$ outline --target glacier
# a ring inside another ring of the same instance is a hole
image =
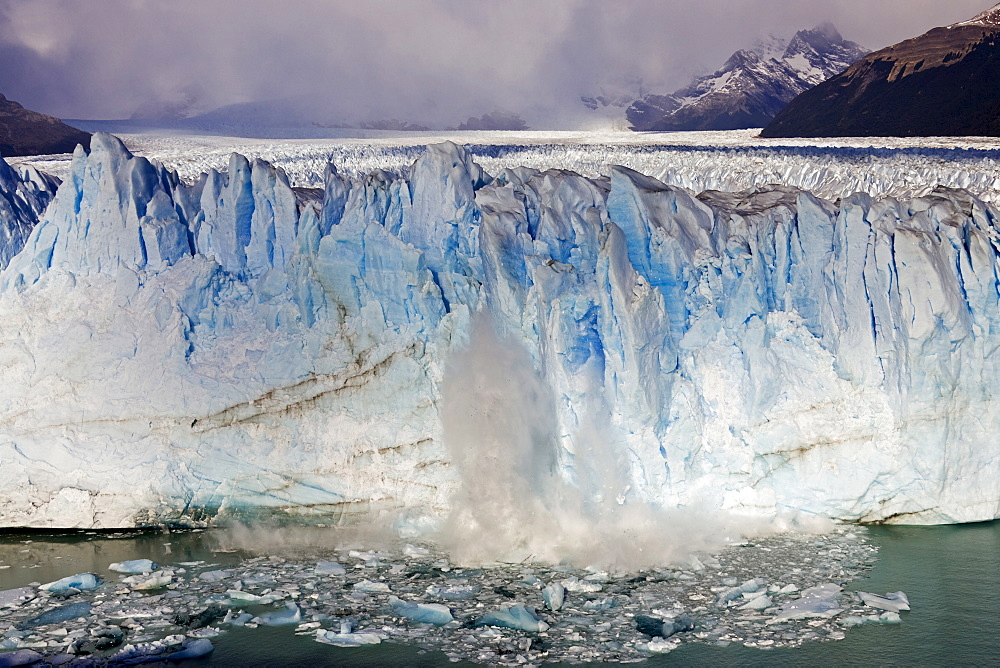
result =
[[[89,154],[79,148],[54,198],[33,226],[3,215],[7,265],[0,275],[0,526],[107,528],[275,517],[327,522],[386,512],[408,527],[428,526],[445,515],[468,481],[441,419],[457,411],[472,416],[461,433],[468,452],[484,454],[526,480],[510,493],[528,494],[552,478],[621,504],[715,509],[765,517],[792,512],[865,522],[938,523],[979,521],[1000,517],[998,470],[1000,307],[997,208],[964,190],[939,187],[919,198],[848,196],[835,203],[789,186],[697,194],[620,166],[600,178],[557,169],[507,168],[489,175],[461,145],[430,145],[404,175],[380,170],[356,177],[327,166],[320,189],[293,188],[283,169],[233,154],[225,171],[211,170],[191,184],[158,162],[132,155],[116,137],[96,134]],[[541,421],[538,430],[497,415],[489,406],[511,407]],[[463,385],[465,371],[486,359],[497,367]],[[4,197],[14,202],[17,185],[3,180]]]

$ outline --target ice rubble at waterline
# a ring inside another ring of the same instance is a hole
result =
[[[191,561],[162,560],[158,570],[167,580],[154,590],[140,590],[130,584],[131,576],[94,564],[99,572],[65,577],[78,580],[89,574],[104,580],[97,588],[56,593],[33,584],[0,594],[0,665],[55,664],[94,666],[173,661],[222,649],[223,643],[246,642],[262,627],[276,626],[284,635],[290,662],[303,650],[294,637],[352,649],[382,642],[409,643],[446,653],[450,659],[502,665],[548,662],[615,661],[632,662],[694,642],[766,648],[797,647],[806,642],[844,639],[846,628],[860,623],[902,621],[899,613],[884,613],[867,599],[906,600],[902,593],[879,596],[841,592],[840,584],[857,577],[873,564],[876,549],[865,540],[865,530],[839,527],[824,536],[788,533],[725,548],[715,558],[704,553],[676,566],[617,572],[547,565],[499,564],[489,568],[461,568],[436,549],[395,544],[368,551],[353,543],[276,555],[269,549],[248,552],[236,549],[225,531],[213,532],[219,546]],[[49,553],[45,539],[7,542],[2,565],[19,570],[37,568]],[[193,532],[163,532],[144,545],[157,550],[170,545],[187,554]],[[554,584],[564,588],[559,610],[543,609],[546,593]],[[336,530],[324,532],[325,541],[338,536]],[[754,603],[764,599],[774,602],[765,608]],[[102,542],[129,538],[102,536]],[[470,595],[450,596],[461,589]],[[346,655],[330,654],[331,662]]]
[[[581,501],[640,508],[687,506],[762,515],[795,512],[851,520],[931,523],[997,518],[998,319],[996,210],[965,191],[941,189],[913,201],[850,196],[836,205],[790,187],[696,195],[621,167],[596,180],[559,170],[509,169],[491,177],[455,144],[429,146],[403,179],[383,171],[352,179],[328,169],[322,192],[292,189],[281,169],[233,155],[227,173],[210,172],[191,186],[157,163],[133,156],[112,136],[98,134],[89,155],[79,150],[54,200],[0,278],[0,453],[0,525],[43,527],[114,527],[153,523],[191,523],[240,514],[323,517],[402,510],[400,522],[411,528],[439,517],[463,487],[442,427],[442,394],[451,358],[484,345],[475,334],[476,314],[485,314],[508,357],[529,360],[541,404],[552,408],[544,429],[527,435],[521,461],[504,462],[509,444],[495,440],[475,446],[515,475],[526,466],[549,467],[538,480],[582,489]],[[470,390],[517,407],[518,387],[475,387]]]

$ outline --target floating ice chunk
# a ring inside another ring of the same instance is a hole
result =
[[[785,603],[774,618],[767,623],[774,623],[785,620],[809,618],[813,617],[828,618],[840,613],[842,609],[836,599],[842,588],[832,583],[827,583],[803,590],[800,598]]]
[[[375,633],[357,633],[345,632],[337,633],[329,630],[321,629],[317,629],[316,634],[316,641],[340,647],[357,647],[365,645],[378,644],[382,641],[382,637]]]
[[[439,604],[422,604],[402,600],[392,595],[389,599],[389,603],[396,615],[420,623],[427,623],[442,626],[454,620],[450,609],[446,606]]]
[[[576,577],[573,577],[562,580],[561,583],[566,591],[577,593],[594,593],[602,591],[602,585],[594,582],[583,581]]]
[[[186,640],[183,635],[175,634],[159,640],[129,644],[107,658],[108,662],[113,665],[118,664],[131,665],[161,660],[161,655],[169,649],[182,644]]]
[[[197,638],[192,640],[184,642],[182,650],[169,654],[166,658],[172,661],[180,661],[190,659],[194,659],[206,656],[214,651],[214,644],[207,638]]]
[[[668,621],[659,618],[642,615],[636,615],[635,619],[636,623],[636,627],[639,632],[652,637],[668,638],[679,632],[684,632],[693,630],[695,625],[694,621],[691,617],[684,615],[679,616],[672,620]]]
[[[337,562],[327,561],[319,561],[316,565],[314,572],[318,575],[344,576],[347,572],[346,568]]]
[[[600,610],[604,611],[609,610],[617,606],[616,601],[611,597],[607,597],[602,599],[584,602],[583,608],[589,610]]]
[[[369,593],[388,593],[390,590],[390,586],[384,582],[376,582],[365,579],[353,585],[353,590]]]
[[[223,621],[236,626],[243,626],[248,622],[252,621],[253,617],[250,613],[245,613],[245,612],[235,617],[228,613],[226,617]]]
[[[431,596],[437,597],[446,600],[466,600],[478,594],[481,588],[474,585],[454,585],[442,586],[431,585],[426,588],[426,593]]]
[[[3,668],[29,665],[36,663],[44,658],[42,654],[30,649],[21,649],[10,653],[0,654],[0,668]]]
[[[560,582],[552,582],[542,590],[542,594],[543,600],[547,608],[553,611],[556,611],[562,608],[565,598],[565,588]]]
[[[403,550],[404,556],[412,558],[420,558],[429,556],[430,552],[427,548],[406,544]]]
[[[898,612],[885,612],[880,615],[859,616],[855,615],[846,616],[839,621],[847,627],[856,626],[868,623],[901,623],[901,618]]]
[[[862,601],[868,606],[891,612],[908,611],[910,607],[905,593],[901,592],[888,593],[884,596],[880,596],[875,594],[859,591],[858,594]]]
[[[293,624],[298,624],[301,620],[301,611],[297,604],[293,602],[289,602],[285,604],[284,609],[259,616],[253,621],[269,626],[275,626]]]
[[[755,592],[766,586],[766,581],[758,578],[749,580],[738,586],[729,589],[721,593],[717,600],[717,606],[724,607],[730,602],[740,597],[746,593]]]
[[[772,606],[773,606],[773,601],[768,595],[760,595],[752,598],[746,603],[738,607],[741,610],[763,610]]]
[[[171,574],[165,573],[149,577],[141,575],[131,576],[124,579],[123,583],[129,586],[134,590],[139,591],[147,591],[165,587],[171,583],[173,579]]]
[[[35,597],[35,590],[31,587],[23,587],[0,591],[0,609],[10,607],[17,607]]]
[[[67,592],[73,589],[84,591],[95,589],[102,583],[102,579],[98,576],[92,573],[83,573],[65,577],[56,581],[41,585],[38,589],[55,593]]]
[[[646,646],[648,652],[662,654],[667,653],[677,648],[680,644],[676,640],[672,641],[657,637],[652,639]]]
[[[217,628],[206,626],[206,627],[190,631],[187,635],[192,638],[208,638],[215,637],[222,634],[221,630]]]
[[[24,629],[51,624],[59,623],[87,616],[91,614],[92,605],[90,602],[83,601],[55,608],[23,621],[17,625],[20,628]]]
[[[792,593],[798,591],[798,587],[794,584],[788,584],[778,590],[778,593],[785,594]]]
[[[547,623],[538,618],[533,608],[526,607],[522,604],[516,604],[486,614],[475,622],[475,626],[493,626],[531,632],[544,632],[550,627]]]
[[[251,604],[260,603],[264,597],[240,590],[228,590],[227,593],[231,604]]]
[[[158,565],[149,559],[136,559],[113,563],[109,566],[109,570],[124,574],[142,574],[157,570]]]

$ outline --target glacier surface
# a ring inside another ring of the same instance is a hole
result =
[[[325,519],[402,510],[409,526],[446,514],[467,470],[446,444],[441,415],[465,411],[464,448],[496,459],[519,458],[507,471],[524,478],[518,493],[531,494],[539,467],[588,493],[624,504],[722,509],[764,516],[794,511],[850,520],[926,523],[978,521],[1000,517],[1000,472],[997,461],[1000,319],[997,209],[966,191],[941,188],[910,200],[852,195],[835,204],[786,185],[743,192],[691,192],[620,166],[597,178],[566,171],[507,168],[491,177],[464,148],[448,143],[428,147],[403,176],[381,170],[354,177],[327,168],[320,191],[293,188],[282,169],[233,154],[224,173],[212,170],[191,184],[159,163],[131,155],[116,138],[98,133],[89,155],[79,149],[52,203],[0,276],[0,526],[115,527],[268,515]],[[463,385],[466,403],[441,405],[456,376],[455,359],[524,367],[529,375],[495,373]],[[543,416],[538,430],[489,409],[495,404]],[[478,333],[484,320],[499,333],[487,346]]]

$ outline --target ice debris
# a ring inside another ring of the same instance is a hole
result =
[[[450,610],[447,606],[439,604],[422,604],[403,600],[394,596],[390,596],[389,603],[396,615],[418,623],[427,623],[439,626],[451,623],[454,619]]]
[[[62,578],[40,586],[39,590],[55,593],[69,592],[73,590],[81,591],[85,591],[97,588],[103,582],[101,578],[95,574],[91,573],[82,573]]]
[[[852,623],[898,622],[898,614],[867,615],[860,597],[839,592],[839,586],[860,574],[873,559],[874,549],[856,536],[864,531],[853,528],[822,536],[779,535],[722,551],[716,560],[700,555],[701,568],[692,562],[631,573],[597,573],[568,566],[500,565],[476,569],[455,567],[434,550],[409,558],[401,548],[392,553],[357,550],[354,558],[345,550],[296,558],[228,556],[225,564],[166,564],[153,575],[174,574],[169,586],[146,592],[120,586],[80,592],[73,606],[59,605],[59,595],[29,587],[7,597],[34,596],[0,615],[0,650],[34,650],[48,661],[111,661],[119,665],[164,662],[209,644],[192,642],[222,636],[235,627],[250,629],[263,624],[288,624],[288,633],[347,648],[389,641],[442,650],[452,659],[500,665],[609,661],[628,663],[691,642],[748,644],[764,647],[793,647],[814,639],[840,639]],[[847,609],[830,617],[777,618],[780,612],[800,608],[802,598],[825,600]],[[565,596],[557,610],[550,605],[563,581],[601,585],[602,592],[581,591]],[[360,564],[338,577],[316,572],[320,558],[341,564],[355,558]],[[725,595],[741,584],[754,583],[736,596]],[[183,539],[174,533],[170,538],[176,545]],[[773,606],[758,609],[769,598]],[[362,591],[376,583],[378,591]],[[278,606],[262,610],[265,602]]]
[[[521,604],[514,604],[486,614],[475,622],[475,626],[492,626],[525,631],[533,633],[545,632],[550,626],[538,617],[533,608],[529,608]]]
[[[901,591],[887,594],[883,596],[861,591],[856,592],[866,605],[879,609],[891,612],[909,611],[910,607],[906,594]]]
[[[843,588],[833,583],[827,583],[808,588],[802,591],[802,596],[781,606],[773,621],[780,621],[809,618],[829,618],[839,613],[843,610],[836,599]]]
[[[296,624],[301,621],[301,611],[297,604],[293,602],[287,602],[282,610],[261,615],[254,620],[258,623],[269,626],[279,626],[283,625]]]
[[[316,629],[316,640],[323,643],[333,645],[340,647],[357,647],[361,646],[381,643],[382,639],[378,633],[353,632],[353,627],[350,621],[345,620],[341,622],[340,633],[325,629]]]
[[[319,561],[316,565],[314,573],[321,575],[344,576],[347,572],[346,568],[337,562],[329,561]]]
[[[457,601],[470,599],[480,592],[480,587],[472,585],[446,585],[442,586],[430,585],[425,590],[427,595],[445,600]]]
[[[653,637],[669,638],[675,634],[681,632],[692,631],[695,627],[694,620],[688,616],[683,615],[669,621],[644,615],[635,616],[636,628],[640,633]]]
[[[31,587],[21,587],[18,588],[0,591],[0,609],[8,607],[15,607],[29,601],[35,597],[35,590]]]
[[[31,649],[23,649],[8,653],[0,654],[0,668],[14,667],[31,665],[40,661],[45,657],[41,654]]]
[[[158,569],[158,565],[150,559],[134,559],[110,564],[108,568],[113,571],[124,574],[144,574]]]
[[[558,582],[552,582],[543,589],[542,594],[545,605],[549,610],[558,611],[563,605],[566,591],[564,585]]]
[[[173,661],[179,661],[204,657],[214,651],[214,645],[208,638],[195,638],[183,642],[182,649],[168,655],[167,659]]]
[[[384,582],[375,582],[366,579],[354,584],[353,588],[357,591],[368,593],[388,593],[390,590],[390,586]]]
[[[82,601],[50,609],[40,614],[23,621],[19,624],[19,628],[25,629],[40,626],[65,622],[90,615],[93,607],[90,601]]]

